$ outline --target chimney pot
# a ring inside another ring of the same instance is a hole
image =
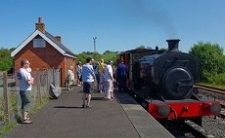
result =
[[[38,19],[38,23],[44,23],[42,21],[42,17],[39,17]]]
[[[59,42],[61,43],[61,36],[55,36],[55,39]]]
[[[35,29],[41,31],[41,32],[45,32],[45,25],[42,20],[42,17],[39,17],[38,19],[38,23],[35,24]]]

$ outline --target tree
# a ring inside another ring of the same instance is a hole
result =
[[[81,53],[80,53],[76,55],[77,59],[77,61],[81,61],[83,64],[86,63],[86,58],[90,56],[90,55],[86,53],[88,52],[83,52]]]
[[[136,48],[134,49],[145,49],[145,46],[143,45],[141,45]]]
[[[218,45],[219,44],[214,44],[208,43],[198,42],[198,44],[194,44],[194,45],[189,52],[191,54],[199,58],[200,60],[200,67],[201,75],[204,80],[208,80],[211,75],[222,74],[220,73],[225,73],[225,57],[223,54],[223,48]]]
[[[13,60],[10,54],[12,53],[10,52],[14,49],[13,48],[9,49],[5,48],[1,48],[0,51],[0,71],[7,71],[11,69],[12,68],[12,64]]]
[[[90,52],[89,51],[80,53],[76,55],[78,61],[80,61],[84,64],[86,62],[86,58],[88,57],[92,57],[93,58],[97,61],[100,61],[100,59],[104,59],[106,62],[110,60],[112,60],[114,63],[116,60],[116,58],[119,52],[115,51],[116,52],[112,51],[107,50],[107,52],[106,50],[103,54]]]
[[[164,48],[160,48],[159,51],[159,53],[162,53],[168,51],[168,49]]]
[[[112,61],[115,63],[116,61],[116,57],[117,59],[118,52],[115,52],[112,51],[108,52],[104,52],[104,55],[103,53],[102,57],[106,62],[111,60]]]

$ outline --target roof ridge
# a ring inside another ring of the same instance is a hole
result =
[[[60,42],[52,35],[46,31],[44,32],[38,31],[40,30],[35,30],[32,34],[27,37],[21,44],[19,44],[15,50],[11,52],[11,56],[13,57],[31,41],[38,35],[39,35],[46,41],[55,48],[62,54],[65,56],[73,57],[76,58],[74,53]]]

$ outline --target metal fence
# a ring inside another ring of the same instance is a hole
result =
[[[14,74],[10,75],[5,72],[0,72],[0,103],[1,101],[0,110],[0,125],[3,124],[7,123],[11,120],[15,120],[16,116],[20,115],[20,111],[21,103],[19,92],[19,82],[16,77],[16,74]],[[56,87],[60,87],[61,74],[59,69],[48,69],[50,70],[40,71],[35,71],[31,72],[31,74],[34,79],[34,84],[32,85],[31,98],[31,110],[33,106],[34,107],[37,102],[42,102],[42,100],[46,100],[49,96],[49,94],[50,84],[54,84]]]

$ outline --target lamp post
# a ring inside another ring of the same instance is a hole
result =
[[[94,53],[96,53],[96,41],[97,37],[93,37],[94,43]]]

